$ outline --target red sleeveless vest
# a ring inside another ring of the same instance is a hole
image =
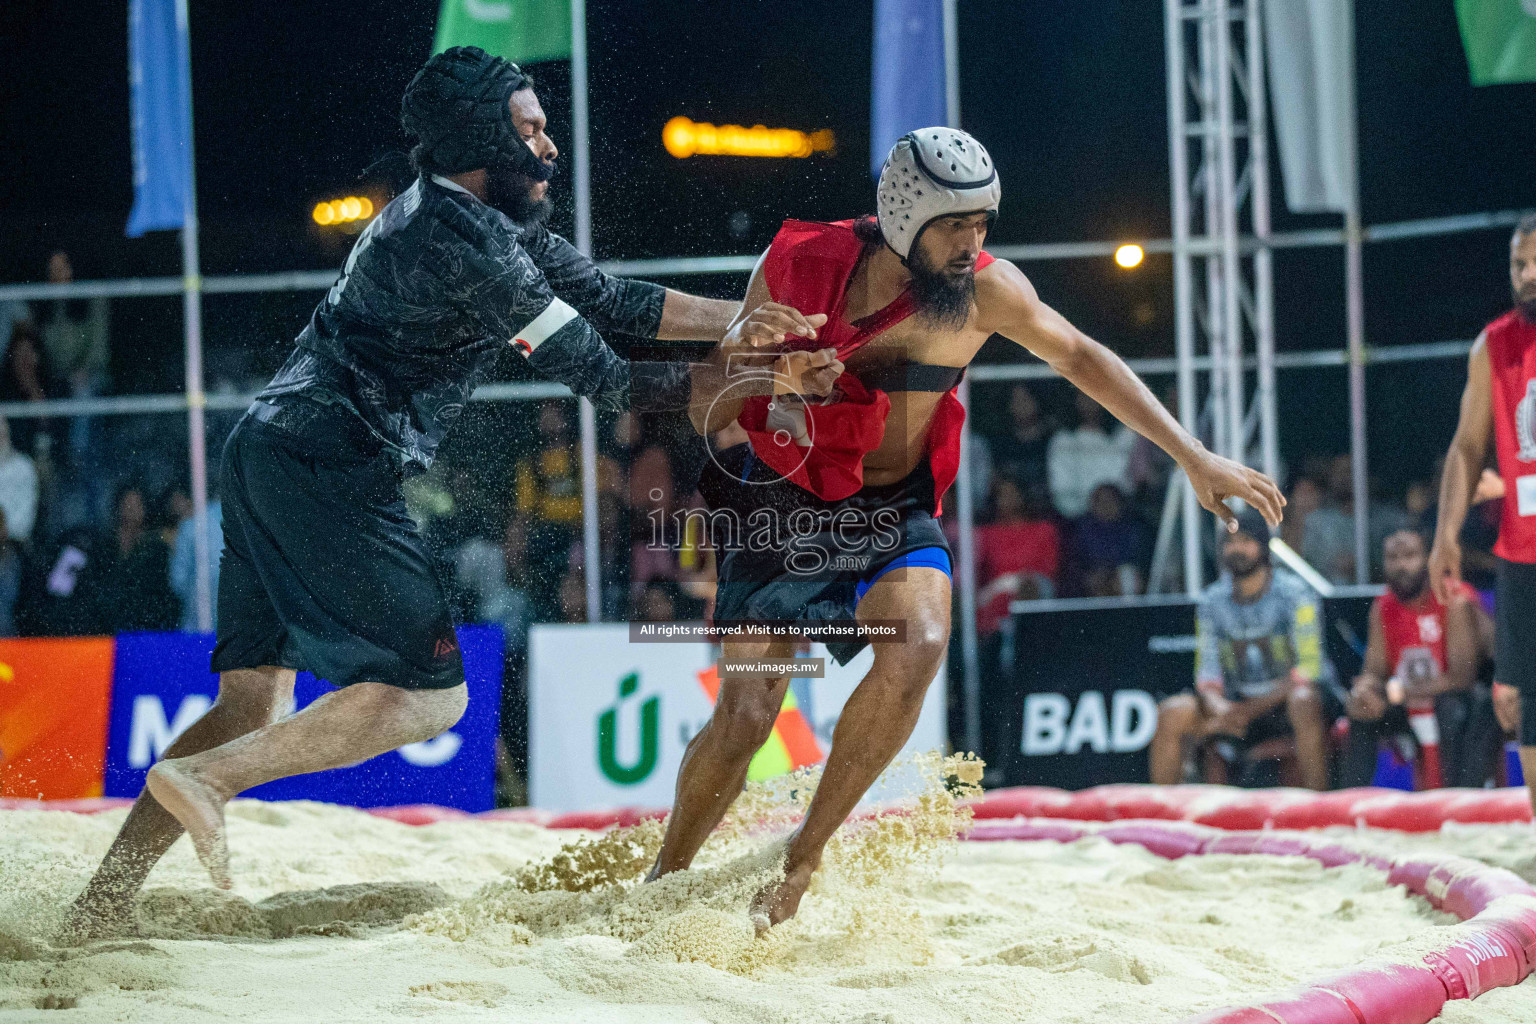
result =
[[[1536,565],[1536,326],[1527,322],[1517,309],[1490,324],[1484,332],[1490,362],[1492,411],[1498,466],[1506,487],[1499,536],[1493,553],[1508,561]]]
[[[891,403],[884,391],[866,388],[852,373],[843,373],[833,394],[824,403],[804,405],[806,428],[802,442],[768,423],[773,399],[758,395],[746,401],[738,421],[748,434],[755,456],[781,475],[825,500],[834,501],[851,496],[863,486],[863,458],[880,445]],[[764,277],[772,299],[808,315],[823,313],[829,317],[817,340],[789,339],[794,348],[835,347],[841,360],[916,311],[907,290],[889,305],[850,325],[845,319],[846,289],[865,247],[853,232],[853,220],[827,223],[786,220],[773,241],[764,263]],[[939,402],[927,433],[927,453],[938,503],[957,477],[964,410],[953,388]],[[995,261],[983,251],[976,262],[977,272]]]

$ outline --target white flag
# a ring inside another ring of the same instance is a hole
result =
[[[1354,16],[1354,0],[1268,0],[1263,4],[1269,77],[1287,205],[1295,213],[1344,212],[1348,199],[1348,134],[1354,130],[1354,117],[1350,105],[1354,67],[1352,20]]]

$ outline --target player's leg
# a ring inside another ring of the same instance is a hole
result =
[[[1536,566],[1499,559],[1497,569],[1497,597],[1495,611],[1495,669],[1497,682],[1517,690],[1519,709],[1519,754],[1522,769],[1534,810],[1536,807],[1536,620]]]
[[[896,570],[876,580],[856,609],[859,622],[900,620],[906,624],[904,642],[876,644],[874,665],[849,698],[840,715],[822,777],[803,822],[792,837],[786,853],[784,880],[760,893],[752,908],[760,928],[792,917],[820,861],[825,844],[904,745],[916,725],[928,689],[947,651],[950,629],[951,584],[949,575],[939,568],[916,566]]]
[[[230,888],[223,810],[226,801],[242,791],[276,779],[355,764],[407,744],[432,739],[458,721],[467,705],[467,687],[463,684],[441,689],[411,689],[363,681],[323,696],[301,712],[212,749],[159,762],[148,772],[148,791],[186,828],[200,857],[218,887]]]
[[[1286,697],[1286,714],[1294,733],[1298,762],[1304,787],[1318,791],[1327,790],[1329,780],[1329,768],[1327,746],[1327,728],[1322,698],[1313,686],[1293,688]]]
[[[1187,742],[1203,734],[1206,724],[1206,716],[1198,695],[1190,693],[1181,693],[1165,699],[1159,703],[1157,725],[1149,749],[1149,773],[1152,784],[1173,785],[1183,782]]]
[[[709,835],[745,785],[750,761],[772,733],[789,681],[788,677],[722,677],[712,717],[685,748],[677,782],[674,804],[661,849],[648,878],[687,868]],[[722,652],[726,658],[788,658],[794,653],[788,642],[754,643],[727,642]]]
[[[184,831],[180,823],[145,789],[138,797],[97,871],[72,907],[62,937],[76,941],[115,931],[126,924],[132,901],[151,869]],[[295,672],[275,666],[221,673],[216,703],[165,750],[165,758],[178,758],[202,752],[272,723],[291,702]]]

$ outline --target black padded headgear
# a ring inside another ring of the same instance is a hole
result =
[[[552,165],[538,158],[514,128],[508,104],[511,94],[531,84],[517,65],[474,46],[452,47],[432,56],[407,86],[402,101],[401,123],[406,132],[420,140],[413,153],[420,168],[436,173],[454,174],[503,164],[539,180],[547,180],[552,174]]]

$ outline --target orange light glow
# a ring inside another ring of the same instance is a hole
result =
[[[748,128],[738,125],[717,125],[691,121],[688,117],[678,116],[670,119],[663,127],[663,144],[669,154],[680,159],[696,155],[722,155],[785,158],[804,158],[816,153],[832,154],[835,149],[835,136],[829,128],[809,133],[794,129],[776,129],[758,125]]]

